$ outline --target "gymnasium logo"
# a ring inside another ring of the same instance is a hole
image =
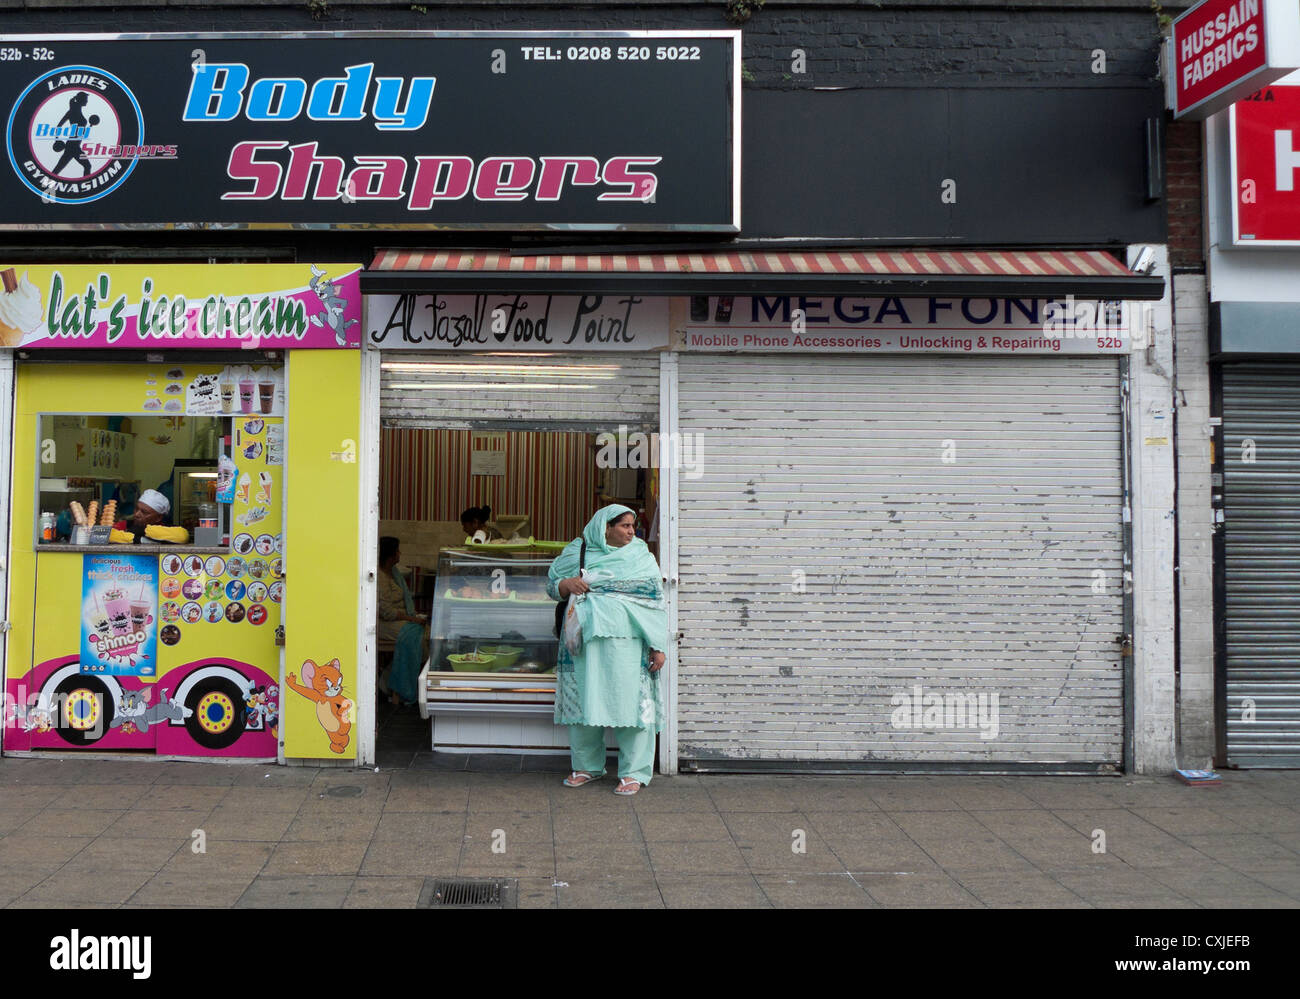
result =
[[[65,66],[40,76],[23,91],[9,114],[5,135],[9,162],[25,186],[49,204],[83,205],[105,197],[125,182],[140,159],[176,159],[176,146],[144,145],[144,124],[140,106],[130,89],[113,74],[91,66]]]

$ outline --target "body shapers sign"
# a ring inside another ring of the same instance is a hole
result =
[[[679,32],[331,32],[200,35],[8,35],[0,46],[0,93],[6,109],[7,166],[0,172],[0,226],[170,228],[176,219],[233,226],[457,227],[738,230],[739,30]]]
[[[23,266],[0,261],[0,346],[28,349],[108,348],[137,349],[236,347],[250,349],[323,348],[359,347],[361,338],[361,301],[358,264],[296,265]]]
[[[709,300],[710,310],[698,312],[675,331],[674,347],[688,351],[770,351],[816,354],[847,353],[1063,354],[1125,354],[1130,349],[1130,333],[1142,303],[988,298],[820,298],[777,296]]]

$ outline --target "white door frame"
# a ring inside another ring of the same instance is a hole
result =
[[[665,582],[668,637],[662,694],[665,726],[660,738],[660,773],[672,775],[678,773],[678,659],[677,654],[678,524],[678,469],[673,458],[674,450],[671,445],[676,438],[678,427],[678,356],[670,349],[660,354],[660,434],[658,515],[661,569]]]
[[[376,694],[377,674],[376,651],[376,621],[379,502],[380,374],[381,352],[363,343],[361,349],[360,393],[361,401],[359,455],[359,578],[357,672],[358,723],[360,731],[358,745],[358,764],[372,766],[375,762],[377,734]]]

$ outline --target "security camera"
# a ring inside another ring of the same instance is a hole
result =
[[[1153,247],[1147,246],[1142,249],[1131,268],[1133,272],[1144,275],[1148,274],[1153,270],[1155,262],[1155,253]]]

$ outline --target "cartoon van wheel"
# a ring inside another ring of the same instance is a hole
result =
[[[115,701],[112,693],[106,685],[93,676],[75,674],[67,677],[54,688],[52,700],[60,714],[55,729],[64,740],[73,746],[82,747],[94,744],[107,732],[115,713]]]
[[[245,730],[244,695],[232,681],[221,677],[210,677],[195,684],[186,697],[185,704],[193,713],[185,719],[186,729],[195,742],[208,749],[223,749],[235,743]]]

